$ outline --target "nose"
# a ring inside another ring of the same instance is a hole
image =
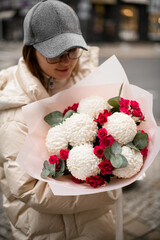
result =
[[[64,64],[68,64],[70,60],[68,54],[65,54],[61,56],[61,63]]]

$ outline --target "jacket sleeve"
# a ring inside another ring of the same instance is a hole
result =
[[[26,173],[18,164],[15,160],[18,153],[22,146],[26,136],[27,132],[27,127],[23,123],[15,121],[10,121],[2,125],[0,129],[0,160],[3,161],[4,171],[4,179],[1,179],[2,183],[5,180],[11,194],[11,195],[25,203],[29,206],[40,212],[51,214],[69,214],[102,207],[113,204],[118,199],[119,195],[119,191],[112,191],[103,193],[95,194],[80,196],[55,196],[51,190],[48,184],[42,181],[33,178]]]
[[[73,81],[76,83],[84,78],[92,72],[98,67],[99,61],[99,48],[95,46],[89,46],[88,49],[88,51],[84,51],[82,55],[79,60],[78,65],[76,67],[74,72],[73,73]]]

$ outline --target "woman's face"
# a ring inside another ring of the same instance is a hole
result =
[[[47,62],[47,59],[36,50],[36,55],[38,63],[43,72],[52,77],[58,80],[63,80],[68,79],[71,75],[71,74],[77,63],[78,59],[69,59],[68,55],[66,54],[65,54],[61,57],[61,61],[57,63],[51,64]]]

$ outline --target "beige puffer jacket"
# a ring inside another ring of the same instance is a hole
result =
[[[117,191],[81,196],[54,196],[47,183],[35,179],[30,176],[17,164],[16,159],[18,153],[23,145],[27,132],[27,128],[21,112],[21,107],[34,101],[49,97],[48,93],[38,80],[29,72],[22,58],[21,58],[17,66],[14,66],[0,72],[0,185],[4,195],[4,206],[10,220],[14,238],[17,240],[107,240],[115,239],[115,223],[111,209],[114,209],[117,200],[121,192]],[[89,51],[84,53],[80,59],[78,67],[79,72],[74,78],[75,83],[81,79],[96,67],[97,63],[97,48],[89,48]]]

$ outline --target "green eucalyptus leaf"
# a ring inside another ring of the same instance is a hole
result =
[[[104,155],[106,159],[110,160],[110,159],[112,155],[111,146],[107,146],[104,151]]]
[[[126,157],[120,154],[120,156],[121,156],[123,161],[120,167],[121,168],[123,168],[127,166],[128,162]]]
[[[60,171],[63,172],[65,171],[66,165],[64,160],[61,160],[61,164]]]
[[[139,151],[139,150],[132,142],[130,142],[126,145],[132,149],[137,150],[135,151]]]
[[[120,154],[122,152],[122,148],[120,144],[116,141],[112,144],[111,149],[112,153],[115,154]]]
[[[119,94],[118,96],[120,97],[122,90],[123,86],[123,82],[120,87]]]
[[[49,176],[55,176],[56,170],[56,163],[52,164],[50,164],[49,169],[50,173]]]
[[[116,97],[110,98],[108,101],[109,105],[113,106],[114,108],[118,108],[120,106],[119,101],[122,99],[118,96]]]
[[[134,139],[133,138],[133,143],[137,148],[142,149],[146,147],[148,142],[148,134],[146,133],[137,133]]]
[[[54,178],[56,178],[60,177],[64,175],[64,172],[58,171],[57,173],[56,171]]]
[[[75,111],[71,110],[70,110],[66,112],[63,119],[65,120],[66,119],[72,116],[74,112],[75,114]]]
[[[64,175],[66,164],[65,166],[65,161],[61,160],[60,159],[61,165],[61,166],[59,170],[56,170],[56,166],[55,166],[55,170],[53,175],[52,176],[53,178],[57,178]],[[56,165],[57,164],[53,164],[51,165]]]
[[[55,111],[51,113],[50,113],[44,117],[44,119],[47,123],[53,127],[60,124],[61,122],[62,124],[63,118],[63,114],[59,111]]]
[[[43,168],[41,173],[41,177],[43,178],[47,178],[45,177],[49,176],[50,171],[47,169]]]
[[[110,159],[110,161],[114,168],[120,168],[123,162],[123,159],[121,155],[112,155]]]
[[[138,133],[142,133],[139,129],[137,132]]]
[[[43,166],[44,164],[44,167],[45,169],[49,169],[50,167],[50,163],[46,160],[45,159]]]

